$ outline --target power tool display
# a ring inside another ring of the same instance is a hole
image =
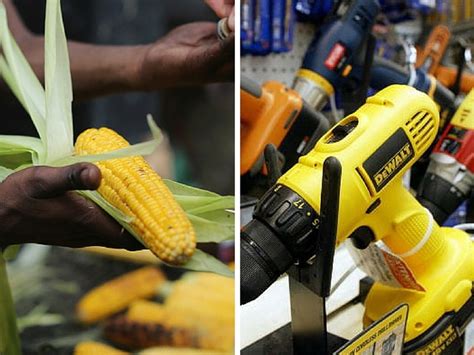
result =
[[[280,150],[280,169],[286,164],[294,165],[300,154],[305,148],[300,146],[305,143],[310,146],[329,129],[329,125],[325,117],[311,108],[305,103],[297,92],[276,81],[270,81],[261,86],[242,76],[241,85],[241,154],[240,171],[241,175],[249,174],[254,175],[262,171],[264,167],[264,150],[267,145],[273,145]]]
[[[341,18],[326,25],[315,36],[307,51],[300,69],[297,73],[293,86],[295,90],[299,92],[303,98],[307,102],[318,111],[322,109],[341,82],[350,74],[354,60],[358,55],[370,32],[380,7],[377,0],[355,0]]]
[[[465,201],[470,197],[474,187],[474,89],[466,97],[439,139],[430,157],[430,163],[419,190],[418,198],[425,207],[430,210],[437,222],[441,224]]]
[[[322,137],[311,151],[281,177],[277,182],[258,202],[252,220],[241,230],[241,303],[247,303],[256,298],[293,265],[309,263],[319,255],[321,208],[321,194],[323,165],[327,159],[337,159],[343,169],[340,187],[340,201],[336,237],[336,246],[350,238],[358,248],[364,248],[372,242],[380,240],[406,263],[415,277],[424,288],[425,292],[386,286],[376,281],[366,296],[364,322],[366,326],[401,304],[409,304],[409,315],[405,336],[406,347],[417,347],[421,340],[436,338],[446,329],[439,325],[453,315],[459,315],[459,322],[466,322],[472,315],[472,283],[474,279],[474,250],[468,234],[460,230],[440,227],[429,212],[403,187],[402,177],[433,143],[438,131],[439,115],[436,105],[427,95],[407,86],[393,85],[368,98],[364,105],[341,121]]]

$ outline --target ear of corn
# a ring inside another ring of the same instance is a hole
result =
[[[198,336],[194,330],[180,327],[169,327],[165,325],[147,322],[139,322],[133,321],[123,316],[117,316],[107,321],[103,329],[105,337],[113,343],[127,349],[144,349],[155,346],[164,346],[191,347],[195,348],[199,346]]]
[[[129,353],[118,350],[110,346],[103,344],[95,342],[89,341],[88,341],[77,344],[74,350],[74,355],[128,355]]]
[[[102,181],[98,191],[106,200],[125,214],[133,218],[131,225],[142,241],[149,249],[165,262],[176,265],[184,264],[193,255],[196,245],[195,234],[191,223],[162,180],[141,156],[107,160],[96,163],[102,174]],[[77,139],[75,150],[78,155],[100,154],[128,147],[129,143],[122,137],[112,130],[107,128],[85,130]]]
[[[126,274],[107,282],[88,292],[79,302],[76,309],[76,313],[80,321],[84,323],[93,323],[99,321],[108,317],[127,308],[129,304],[138,299],[150,298],[157,293],[157,289],[166,282],[166,278],[160,270],[155,267],[148,266]]]

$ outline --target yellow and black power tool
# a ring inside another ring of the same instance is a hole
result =
[[[342,168],[339,210],[336,237],[336,246],[350,237],[360,249],[379,239],[407,264],[416,279],[425,288],[424,292],[386,286],[376,281],[366,298],[364,319],[366,327],[402,303],[409,305],[409,315],[404,343],[408,347],[437,338],[445,329],[443,323],[447,316],[462,315],[460,323],[465,323],[472,317],[474,306],[472,291],[474,276],[474,246],[466,232],[450,228],[441,228],[429,213],[402,184],[402,177],[433,143],[438,130],[439,114],[435,104],[427,95],[407,86],[393,85],[368,98],[364,105],[341,121],[321,138],[311,152],[299,159],[258,202],[251,222],[241,229],[241,303],[249,302],[257,297],[295,263],[300,265],[318,257],[319,240],[325,237],[320,235],[321,191],[324,163],[329,157],[337,158]]]

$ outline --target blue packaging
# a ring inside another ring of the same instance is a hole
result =
[[[315,21],[319,20],[328,15],[331,11],[334,5],[334,0],[297,0],[295,6],[297,15],[300,20],[305,21]]]
[[[242,54],[250,52],[252,47],[253,40],[254,34],[253,35],[254,29],[254,20],[255,0],[241,0],[241,40]]]
[[[293,43],[293,36],[295,23],[294,0],[274,0],[272,8],[272,51],[276,53],[288,52],[292,49]]]
[[[436,7],[436,0],[407,0],[408,2],[408,6],[424,14],[428,14],[433,11]]]
[[[268,54],[271,49],[271,4],[270,0],[254,0],[255,4],[254,11],[254,16],[253,18],[254,22],[253,41],[250,50],[251,53],[261,55]]]
[[[386,15],[387,19],[392,23],[398,23],[414,19],[414,13],[413,13],[405,0],[380,0],[381,12]]]

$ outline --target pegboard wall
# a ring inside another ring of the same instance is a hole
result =
[[[261,84],[262,83],[269,80],[277,80],[291,87],[296,72],[300,67],[305,53],[314,35],[316,27],[314,24],[302,23],[296,23],[295,27],[293,48],[290,52],[277,54],[273,53],[266,56],[260,56],[246,55],[241,57],[241,74],[246,76]],[[416,39],[420,34],[422,23],[418,20],[410,22],[406,22],[402,25],[394,26],[394,32],[401,36]],[[474,19],[452,27],[453,34],[462,34],[465,39],[474,40]]]
[[[241,74],[244,75],[261,84],[262,83],[269,80],[276,80],[284,83],[289,86],[292,85],[294,77],[302,62],[305,53],[315,33],[315,26],[311,24],[296,23],[294,35],[293,50],[287,53],[273,54],[265,56],[258,56],[246,55],[241,58]]]

